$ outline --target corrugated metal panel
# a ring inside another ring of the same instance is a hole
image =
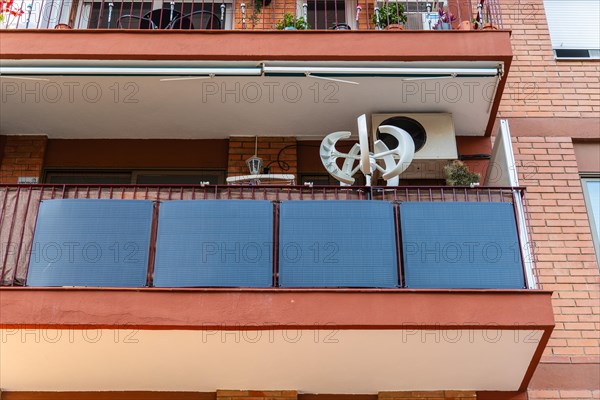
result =
[[[267,287],[272,286],[272,269],[273,211],[272,203],[268,201],[230,200],[209,200],[195,201],[166,201],[160,206],[154,276],[154,286],[159,287]]]
[[[30,286],[81,286],[104,287],[145,287],[148,264],[148,253],[152,220],[152,211],[153,205],[151,201],[122,200],[44,200],[40,205],[29,267],[27,283]]]
[[[553,48],[558,49],[600,49],[600,1],[596,0],[544,0],[544,4],[550,32]]]
[[[285,201],[281,203],[280,217],[279,281],[281,287],[397,287],[398,283],[397,261],[393,209],[392,204],[387,202],[337,201]]]
[[[512,203],[426,202],[407,202],[400,205],[400,220],[401,224],[404,268],[406,287],[413,288],[525,288],[519,242]]]

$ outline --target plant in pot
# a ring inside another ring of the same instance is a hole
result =
[[[480,179],[480,174],[478,173],[470,172],[467,166],[461,161],[456,160],[449,164],[444,167],[444,174],[446,178],[446,184],[449,186],[473,186],[479,183]]]
[[[372,17],[372,22],[376,25],[378,29],[394,30],[403,30],[406,22],[407,18],[403,4],[396,2],[390,2],[379,8],[378,12],[375,12]]]
[[[493,30],[497,30],[497,27],[493,26],[491,15],[491,10],[489,4],[485,4],[485,12],[484,7],[485,0],[480,0],[480,2],[478,5],[478,10],[477,17],[472,20],[473,25],[474,29]]]
[[[263,6],[268,6],[271,4],[271,0],[253,0],[253,10],[252,14],[249,18],[252,22],[253,26],[257,25],[259,21],[259,16],[262,10]]]
[[[285,13],[283,20],[278,21],[276,25],[276,29],[281,30],[305,30],[310,29],[310,26],[306,20],[304,16],[297,18],[291,13]]]
[[[491,21],[491,12],[489,4],[487,5],[486,6],[486,10],[484,14],[484,19],[483,30],[497,30],[497,29],[493,24]]]
[[[450,12],[450,11],[447,5],[442,8],[438,8],[438,19],[437,23],[433,27],[434,30],[452,30],[452,23],[455,19],[454,14]]]

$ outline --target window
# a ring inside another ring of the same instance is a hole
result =
[[[307,18],[311,29],[333,29],[338,26],[346,24],[346,17],[345,0],[308,0],[307,5]]]
[[[600,2],[596,0],[544,0],[544,4],[553,48],[556,59],[600,59],[600,6]]]
[[[590,226],[594,243],[596,257],[599,264],[600,264],[600,176],[596,176],[594,177],[582,177],[582,183],[586,205],[590,222]]]
[[[115,185],[136,183],[137,184],[199,184],[203,182],[209,182],[209,184],[225,184],[224,171],[218,170],[166,171],[139,171],[47,171],[45,175],[45,182],[56,184],[83,184],[87,185],[100,184],[110,184]]]
[[[232,24],[231,20],[233,16],[232,4],[230,0],[225,1],[219,0],[201,2],[197,1],[176,2],[170,3],[166,1],[162,2],[158,1],[150,2],[139,1],[129,2],[122,2],[105,0],[85,1],[79,9],[74,22],[74,27],[82,29],[151,29],[150,19],[156,28],[164,29],[172,22],[172,29],[230,29]],[[225,5],[223,16],[223,27],[221,23],[221,4]],[[192,14],[192,18],[184,16]]]

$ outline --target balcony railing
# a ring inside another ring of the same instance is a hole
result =
[[[527,229],[528,221],[518,218],[517,200],[524,202],[525,189],[521,188],[408,187],[264,186],[50,185],[0,185],[1,286],[112,286],[100,280],[98,284],[55,284],[45,278],[57,272],[62,262],[86,275],[102,267],[93,259],[103,252],[115,257],[112,273],[122,274],[133,246],[128,234],[140,234],[142,238],[135,247],[143,276],[135,287],[235,286],[240,287],[455,287],[516,287],[532,287],[526,263],[530,250],[517,231]],[[191,260],[194,271],[208,266],[213,275],[226,272],[225,276],[194,277],[189,275],[172,276],[171,272]],[[120,217],[117,209],[105,209],[108,204],[131,206],[140,204],[146,210],[130,221],[129,217],[140,210],[128,208]],[[266,276],[247,281],[244,276],[263,261],[267,264]],[[451,283],[439,283],[435,274],[450,274]],[[263,246],[268,249],[263,260],[256,255]],[[324,278],[319,274],[332,271],[335,277]],[[510,283],[503,281],[507,274],[517,280]],[[499,278],[488,283],[485,273]],[[196,231],[196,227],[206,225],[208,231]],[[362,246],[359,254],[349,254]],[[120,231],[133,231],[119,237]],[[101,237],[108,243],[94,242]],[[60,236],[67,230],[71,236]]]
[[[25,29],[120,29],[233,30],[316,30],[380,30],[397,28],[400,24],[404,30],[469,30],[502,29],[502,16],[498,0],[448,0],[444,2],[413,0],[307,0],[290,2],[286,0],[148,0],[122,1],[100,0],[14,0],[12,12],[6,13],[3,25],[10,28]]]

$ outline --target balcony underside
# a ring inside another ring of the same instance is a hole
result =
[[[0,290],[1,322],[3,336],[1,358],[3,389],[10,391],[26,390],[43,391],[104,390],[211,391],[225,387],[232,389],[293,389],[309,393],[376,393],[383,390],[516,390],[525,389],[554,325],[549,291],[439,291],[323,290],[203,290],[41,289],[5,288]]]
[[[59,36],[53,31],[17,31],[3,34],[2,67],[58,67],[60,71],[51,75],[32,72],[3,72],[2,134],[46,134],[52,138],[183,138],[194,139],[225,138],[237,135],[293,136],[301,138],[321,138],[334,131],[355,131],[355,118],[362,113],[428,112],[452,113],[457,136],[490,135],[505,82],[511,58],[509,32],[383,32],[256,32],[72,32]],[[255,69],[257,76],[197,76],[192,80],[164,80],[189,76],[184,72],[167,72],[175,68],[196,68]],[[262,66],[299,67],[301,72],[267,74]],[[123,74],[112,68],[161,68],[163,72]],[[407,72],[377,74],[368,71],[379,67],[417,70],[416,74]],[[483,69],[504,71],[499,74],[452,74],[461,69]],[[108,68],[85,76],[67,71],[71,67]],[[313,73],[307,77],[303,71],[325,66],[341,70],[336,73]],[[360,73],[344,73],[341,69],[350,67],[367,70]],[[444,73],[425,73],[432,68],[444,69]],[[32,44],[23,49],[23,39]],[[72,115],[78,115],[78,122],[73,124]],[[33,114],[37,118],[22,118]]]

